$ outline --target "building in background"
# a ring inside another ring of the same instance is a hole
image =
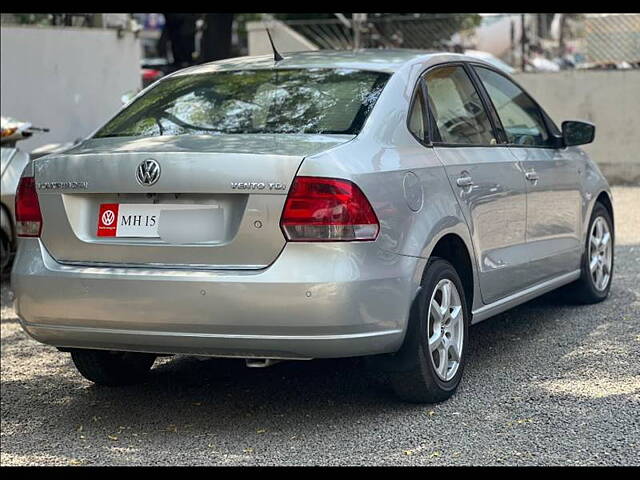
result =
[[[48,143],[64,143],[88,136],[121,108],[121,97],[125,92],[139,90],[141,86],[140,64],[141,52],[140,42],[127,15],[115,23],[116,17],[100,17],[98,22],[95,16],[71,16],[60,19],[52,18],[53,13],[44,18],[37,17],[35,22],[22,22],[14,15],[6,16],[2,13],[0,29],[0,102],[2,115],[33,123],[38,126],[47,127],[50,131],[21,142],[20,148],[29,151]],[[114,21],[116,26],[104,27],[104,20]]]

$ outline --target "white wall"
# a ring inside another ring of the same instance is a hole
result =
[[[125,91],[141,88],[140,59],[140,43],[131,32],[125,32],[123,38],[119,38],[115,29],[26,27],[3,25],[0,29],[0,102],[2,115],[31,122],[36,126],[50,128],[50,132],[37,135],[17,145],[28,152],[43,144],[72,141],[77,138],[86,136],[103,123],[121,107],[120,97]]]
[[[583,147],[601,167],[603,172],[612,183],[628,183],[640,185],[640,70],[581,71],[577,70],[552,73],[530,73],[518,74],[513,77],[528,91],[530,92],[559,126],[563,120],[573,119],[590,121],[596,125],[596,134],[594,143]]]

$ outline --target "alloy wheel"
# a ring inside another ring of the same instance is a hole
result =
[[[428,338],[429,356],[436,373],[441,380],[448,381],[454,377],[459,368],[464,340],[464,314],[460,295],[454,283],[448,279],[442,279],[437,284],[430,299],[428,317]]]
[[[610,230],[607,222],[604,217],[600,216],[593,221],[590,233],[589,248],[589,270],[594,287],[599,291],[605,290],[609,283],[611,277],[612,259],[612,242]]]

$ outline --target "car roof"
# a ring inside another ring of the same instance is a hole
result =
[[[478,61],[474,58],[458,54],[424,50],[396,49],[361,49],[359,50],[324,50],[297,52],[283,54],[283,59],[274,66],[273,54],[265,55],[239,57],[217,61],[191,67],[181,70],[172,75],[196,74],[228,70],[260,69],[315,68],[344,68],[393,73],[408,64],[421,63],[430,60],[436,60],[441,56],[443,61],[459,60]]]

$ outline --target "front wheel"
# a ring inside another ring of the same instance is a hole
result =
[[[72,359],[78,371],[86,378],[94,383],[109,386],[130,385],[143,382],[146,378],[156,358],[155,354],[110,351],[102,350],[94,350],[76,349],[71,352]]]
[[[423,277],[422,289],[416,301],[406,339],[399,355],[405,358],[403,368],[390,373],[390,379],[396,393],[402,400],[418,403],[433,403],[443,401],[454,394],[461,380],[465,362],[469,321],[470,317],[462,283],[454,267],[445,260],[436,257],[430,261]]]
[[[580,303],[585,303],[589,304],[603,301],[608,297],[613,276],[614,256],[614,236],[613,223],[607,209],[600,203],[596,203],[589,223],[581,267],[581,278],[569,287],[573,299]]]

